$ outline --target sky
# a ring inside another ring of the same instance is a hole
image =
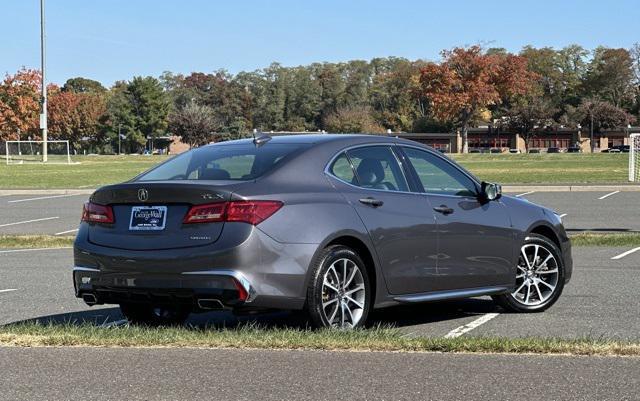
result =
[[[187,74],[194,71],[207,72],[224,69],[234,73],[262,68],[273,62],[293,66],[326,61],[333,62],[391,56],[437,60],[442,49],[481,43],[487,47],[502,47],[517,53],[524,45],[560,47],[575,43],[591,49],[599,45],[628,48],[640,39],[640,1],[543,0],[531,1],[465,1],[395,0],[391,1],[329,0],[318,1],[296,0],[267,1],[249,0],[224,1],[188,0],[179,1],[157,0],[46,0],[47,61],[47,81],[61,84],[69,78],[79,76],[97,80],[108,86],[119,80],[126,80],[139,75],[159,76],[164,71]],[[22,67],[40,68],[39,0],[0,0],[0,9],[4,17],[0,29],[0,74],[13,73]]]

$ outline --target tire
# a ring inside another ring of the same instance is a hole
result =
[[[330,327],[348,329],[363,327],[366,322],[371,303],[371,289],[366,267],[359,255],[353,249],[340,245],[336,245],[325,248],[311,267],[311,279],[307,291],[307,310],[314,326],[321,328]]]
[[[565,280],[565,272],[563,260],[558,246],[545,236],[534,234],[528,234],[520,250],[516,272],[516,282],[513,293],[496,295],[492,297],[496,303],[509,312],[526,313],[542,312],[552,306],[558,299],[563,291]],[[524,255],[528,257],[524,261]]]
[[[156,306],[149,304],[120,304],[120,308],[121,312],[131,324],[153,326],[166,326],[183,324],[190,314],[189,310],[183,308],[163,306]]]

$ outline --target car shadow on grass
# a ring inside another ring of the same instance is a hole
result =
[[[372,311],[369,317],[368,327],[374,327],[379,326],[400,328],[454,320],[497,311],[498,307],[489,298],[475,298],[451,301],[446,301],[409,305],[401,305]],[[296,329],[301,330],[313,328],[305,313],[300,311],[281,311],[265,312],[247,315],[235,315],[231,312],[223,311],[191,314],[185,325],[196,329],[232,329],[249,325],[269,329]],[[42,324],[62,324],[107,326],[127,324],[118,307],[106,307],[75,312],[43,316],[14,323],[38,322]]]

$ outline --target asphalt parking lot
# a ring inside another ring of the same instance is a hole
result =
[[[574,338],[582,337],[628,339],[637,339],[640,328],[638,313],[640,306],[637,290],[640,286],[640,252],[615,260],[610,259],[628,249],[624,248],[578,247],[574,250],[575,273],[571,282],[558,302],[546,312],[537,314],[517,314],[503,313],[488,297],[456,301],[397,307],[378,311],[373,316],[373,324],[379,323],[393,325],[413,336],[445,336],[481,318],[491,315],[491,319],[463,334],[481,336],[492,335],[510,337],[536,336]],[[0,293],[0,324],[32,319],[60,321],[90,321],[99,324],[109,324],[123,320],[118,309],[112,306],[88,307],[81,300],[74,298],[71,277],[72,249],[47,250],[0,253],[0,291],[11,290]],[[243,321],[255,320],[265,325],[304,324],[284,313],[238,318],[229,313],[211,312],[212,313],[192,315],[190,323],[196,325],[223,325],[228,327]]]
[[[529,315],[503,314],[489,298],[482,298],[413,306],[402,306],[374,313],[375,322],[398,326],[410,335],[425,336],[464,335],[535,336],[627,338],[637,338],[640,327],[637,312],[640,308],[640,301],[636,296],[640,283],[640,251],[616,260],[610,258],[629,250],[625,248],[580,247],[574,249],[574,278],[557,304],[546,313]],[[90,320],[99,324],[122,321],[122,317],[117,308],[109,306],[89,308],[81,301],[74,298],[70,274],[72,263],[72,249],[0,251],[0,324],[36,318],[58,320]],[[640,231],[640,217],[636,212],[640,192],[530,192],[513,194],[547,206],[564,215],[563,219],[569,232],[590,231]],[[82,205],[89,195],[0,196],[0,234],[49,234],[73,235],[77,226]],[[191,323],[199,325],[220,323],[228,326],[249,318],[237,318],[227,313],[210,313],[192,316]],[[291,322],[286,312],[259,317],[264,324],[278,324]]]

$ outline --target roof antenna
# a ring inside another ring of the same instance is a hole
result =
[[[257,129],[253,129],[252,133],[253,137],[253,142],[256,147],[260,147],[268,142],[272,139],[272,137],[268,135],[261,135],[258,137],[256,137],[257,132],[258,133]]]

